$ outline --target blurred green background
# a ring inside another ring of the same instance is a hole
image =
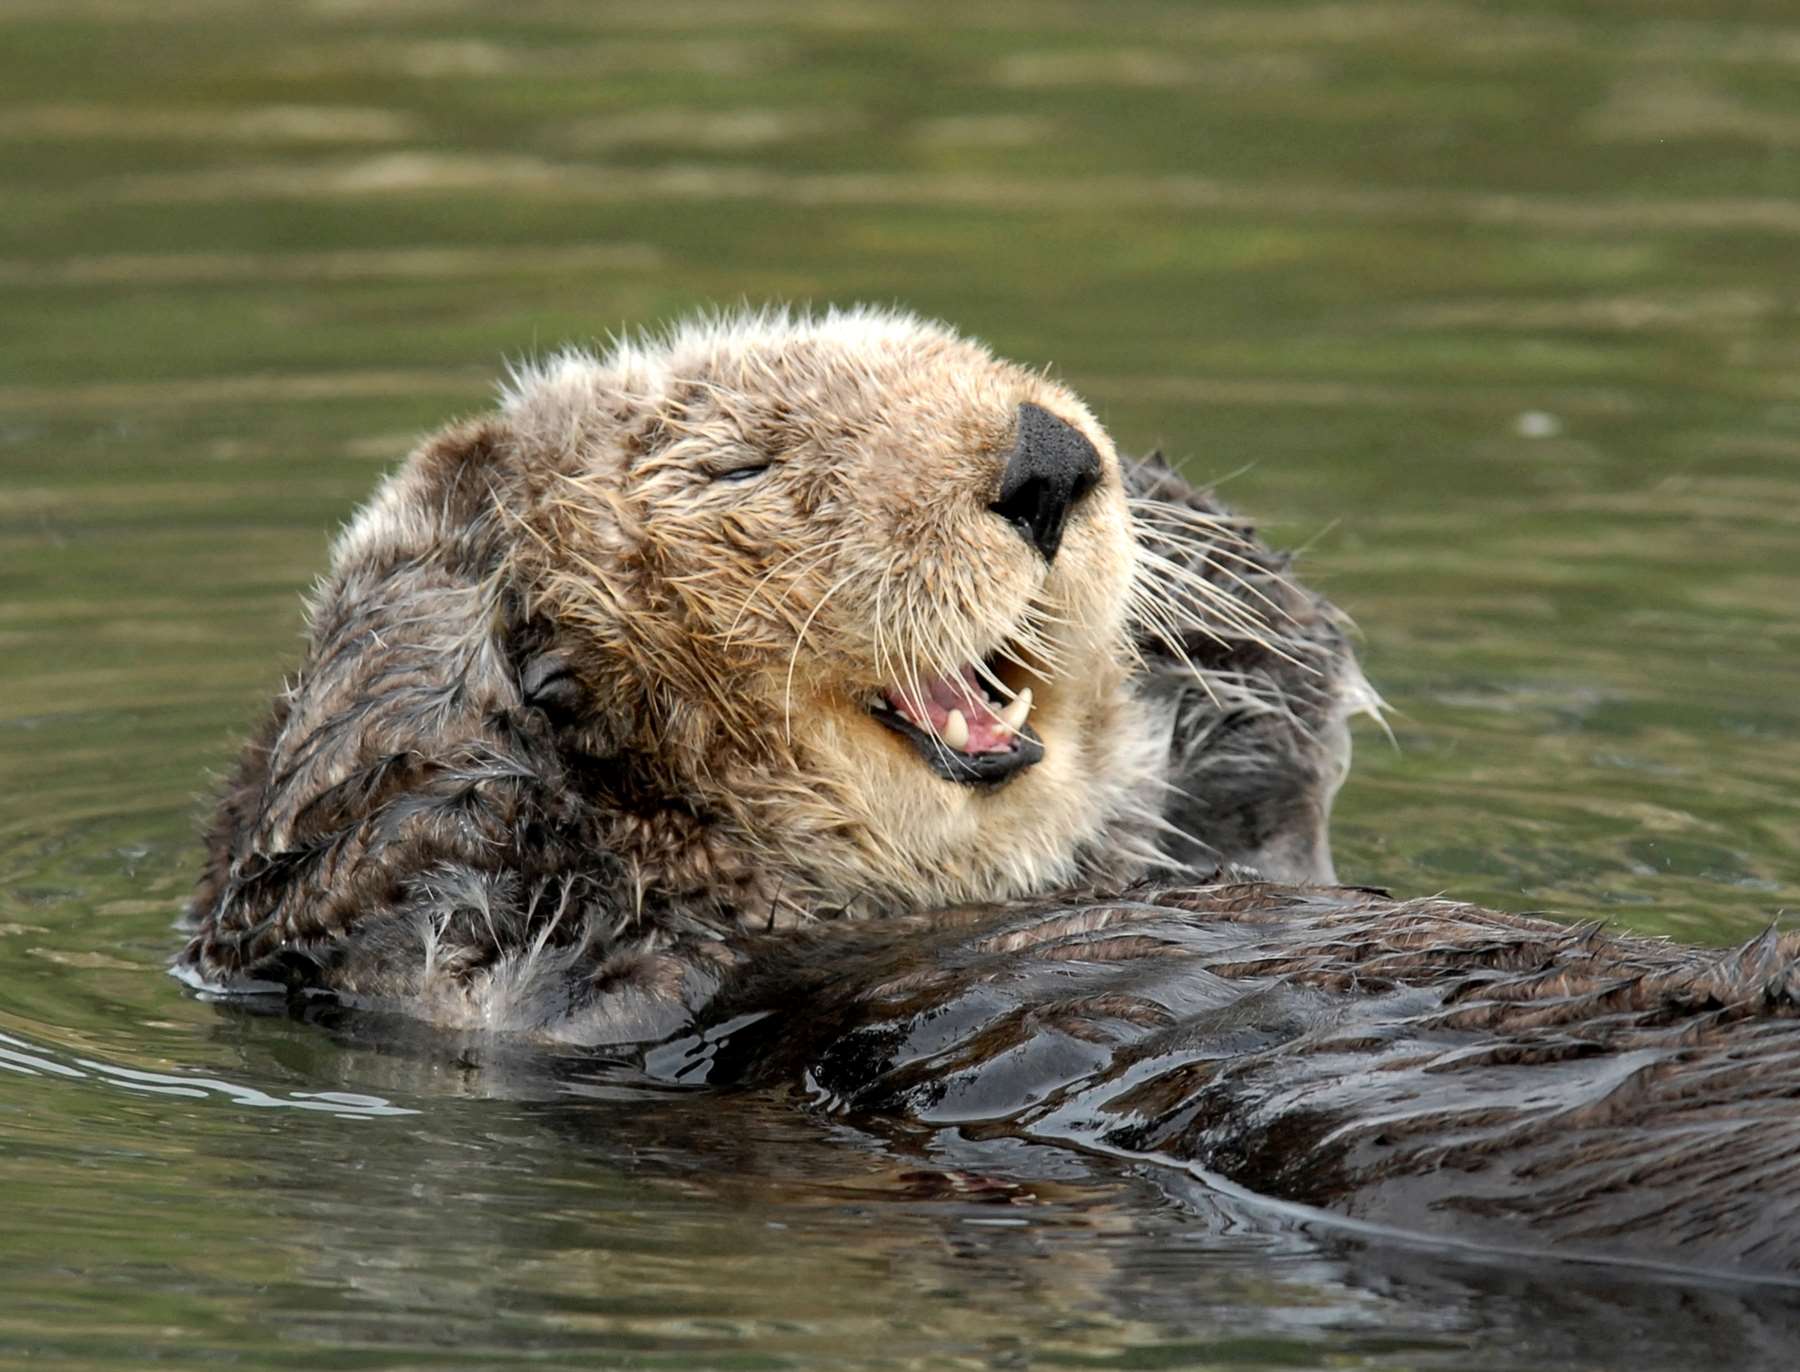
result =
[[[29,1195],[0,1266],[32,1315],[0,1315],[0,1348],[107,1362],[173,1328],[172,1346],[269,1356],[248,1316],[272,1282],[292,1305],[305,1366],[365,1345],[316,1313],[356,1307],[349,1268],[471,1274],[495,1259],[449,1234],[389,1252],[410,1221],[444,1220],[394,1175],[315,1223],[321,1233],[373,1226],[355,1261],[297,1261],[256,1238],[314,1208],[321,1158],[357,1158],[375,1127],[409,1158],[495,1148],[492,1116],[445,1114],[442,1079],[413,1083],[429,1126],[165,1094],[118,1072],[214,1072],[283,1101],[378,1069],[292,1027],[227,1020],[162,977],[207,788],[294,658],[301,600],[335,527],[421,431],[487,404],[506,359],[724,302],[895,302],[948,319],[1022,361],[1054,364],[1130,449],[1160,445],[1280,541],[1306,548],[1301,570],[1359,621],[1368,672],[1393,706],[1394,746],[1366,728],[1336,830],[1344,877],[1723,943],[1755,933],[1800,897],[1800,16],[1792,3],[1029,3],[945,4],[369,0],[0,0],[0,778],[0,1051],[1,1169]],[[638,1283],[642,1255],[604,1264],[640,1353],[784,1366],[783,1358],[1040,1346],[1050,1315],[1020,1314],[1015,1290],[976,1285],[955,1333],[921,1313],[927,1284],[830,1283],[845,1212],[815,1195],[796,1202],[831,1234],[781,1247],[825,1272],[785,1319],[701,1306],[705,1353],[681,1353],[666,1287]],[[632,1187],[586,1198],[600,1227],[637,1205],[666,1236],[676,1207],[699,1227],[657,1279],[712,1293],[746,1279],[708,1266],[727,1200],[643,1201]],[[542,1187],[588,1185],[543,1165],[528,1174],[474,1172],[448,1213],[556,1211]],[[1364,1355],[1278,1313],[1322,1298],[1281,1289],[1246,1328],[1284,1358]],[[569,1314],[536,1285],[524,1331],[479,1323],[490,1357]],[[1112,1312],[1081,1357],[1161,1345],[1169,1317],[1121,1330]],[[941,1231],[888,1212],[893,1246],[922,1271]],[[408,1339],[471,1305],[421,1293]],[[196,1157],[238,1181],[196,1193]],[[530,1157],[564,1156],[535,1132]]]

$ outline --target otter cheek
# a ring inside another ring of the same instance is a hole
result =
[[[909,831],[905,821],[931,808],[935,779],[920,766],[911,749],[859,711],[820,711],[795,729],[802,770],[815,779],[819,802],[837,805],[851,826],[882,835],[904,835]]]
[[[1113,653],[1117,639],[1123,634],[1131,585],[1135,575],[1137,551],[1121,497],[1094,511],[1086,531],[1090,536],[1079,540],[1079,559],[1071,565],[1067,593],[1075,621],[1086,629],[1096,652]]]

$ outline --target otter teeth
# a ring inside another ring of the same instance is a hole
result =
[[[1022,688],[1008,705],[998,712],[998,717],[1008,730],[1016,734],[1023,728],[1032,706],[1032,689],[1028,686]]]
[[[1033,704],[1032,691],[1023,687],[1004,707],[983,684],[978,666],[966,663],[955,672],[918,679],[905,689],[889,687],[870,709],[895,714],[941,746],[958,753],[976,755],[1012,752],[1030,737],[1024,731]]]
[[[948,746],[959,751],[966,748],[970,737],[970,733],[966,719],[961,711],[952,709],[949,713],[947,719],[940,732],[940,736]]]

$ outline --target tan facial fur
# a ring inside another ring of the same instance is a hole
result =
[[[690,794],[729,831],[724,846],[754,856],[790,883],[772,900],[917,906],[1041,890],[1079,876],[1083,849],[1130,807],[1153,802],[1168,740],[1129,692],[1128,610],[1136,550],[1114,446],[1088,409],[1065,388],[913,317],[856,311],[797,321],[775,314],[688,326],[659,345],[623,344],[603,359],[568,353],[517,378],[503,413],[534,483],[518,545],[542,610],[583,631],[585,668],[599,697],[618,701],[635,750],[656,759],[671,792]],[[943,780],[868,711],[884,691],[993,658],[1001,695],[1029,686],[1044,759],[996,789]],[[1075,509],[1052,562],[991,509],[1024,401],[1040,406],[1085,435],[1101,458],[1102,478]]]

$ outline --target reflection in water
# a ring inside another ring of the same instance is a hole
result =
[[[1357,616],[1400,746],[1367,739],[1338,811],[1339,868],[1356,879],[1726,944],[1800,906],[1799,767],[1800,327],[1791,266],[1800,223],[1800,28],[1768,6],[1754,19],[1652,0],[1498,8],[1449,3],[893,7],[872,3],[458,4],[247,6],[228,0],[12,0],[0,28],[0,1020],[0,1362],[290,1366],[556,1361],[644,1366],[1787,1366],[1788,1294],[1485,1261],[1364,1241],[1115,1160],[947,1134],[869,1133],[771,1099],[668,1090],[624,1064],[509,1057],[496,1045],[242,1015],[191,1000],[165,974],[208,782],[294,655],[299,593],[321,569],[325,537],[419,431],[484,404],[496,361],[714,301],[900,299],[1029,358],[1053,359],[1129,448],[1163,447],[1293,544],[1317,538],[1304,574]]]
[[[1307,1364],[1323,1356],[1405,1358],[1410,1365],[1465,1366],[1470,1344],[1483,1347],[1483,1367],[1606,1365],[1625,1349],[1636,1368],[1778,1365],[1800,1311],[1800,1289],[1698,1282],[1364,1240],[1286,1209],[1235,1198],[1172,1171],[1125,1166],[1015,1140],[869,1130],[807,1116],[780,1099],[653,1090],[626,1069],[525,1055],[475,1067],[470,1048],[424,1040],[398,1051],[384,1027],[340,1025],[338,1082],[414,1100],[446,1068],[460,1073],[468,1096],[511,1106],[434,1119],[397,1148],[375,1148],[359,1167],[320,1177],[302,1158],[255,1183],[302,1197],[316,1225],[320,1281],[350,1262],[357,1298],[408,1311],[423,1274],[453,1282],[460,1310],[585,1309],[589,1316],[535,1331],[539,1344],[623,1353],[641,1333],[669,1356],[715,1356],[745,1337],[787,1356],[838,1357],[874,1336],[895,1363],[954,1349],[1029,1352],[1035,1362],[1111,1365],[1128,1346],[1190,1361],[1251,1357]],[[308,1337],[338,1343],[354,1336],[362,1316],[324,1306],[298,1318]],[[641,1310],[607,1303],[626,1271]],[[846,1273],[879,1283],[844,1302]],[[429,1324],[400,1322],[414,1339],[431,1338]]]
[[[29,1076],[45,1075],[148,1094],[199,1099],[217,1096],[247,1107],[324,1111],[344,1120],[413,1114],[417,1111],[391,1105],[380,1098],[354,1092],[325,1091],[295,1092],[279,1095],[220,1079],[193,1075],[150,1072],[81,1057],[59,1060],[55,1049],[42,1049],[23,1039],[0,1033],[0,1068]]]

